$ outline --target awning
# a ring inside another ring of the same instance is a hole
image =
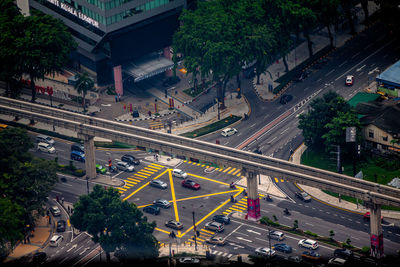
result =
[[[164,72],[169,69],[172,69],[174,65],[173,61],[166,58],[161,54],[156,53],[152,53],[154,54],[147,55],[143,57],[133,61],[125,63],[122,68],[124,73],[134,78],[134,83],[148,78]]]
[[[397,61],[396,63],[391,66],[382,73],[377,77],[376,76],[376,81],[379,82],[383,83],[388,87],[400,88],[400,61]]]

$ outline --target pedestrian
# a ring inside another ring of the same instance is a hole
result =
[[[116,94],[115,97],[115,102],[118,102],[118,98]]]
[[[148,113],[149,117],[151,117],[152,112],[149,110]]]
[[[62,197],[61,200],[62,201],[62,205],[64,205],[64,197]]]
[[[59,202],[59,198],[57,194],[56,199],[56,201]]]
[[[157,153],[156,155],[156,161],[160,160],[159,159],[159,157]]]

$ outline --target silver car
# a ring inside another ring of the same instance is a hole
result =
[[[167,183],[164,182],[160,180],[151,180],[149,184],[151,185],[149,186],[151,186],[162,189],[166,189],[168,187]]]
[[[40,143],[41,142],[47,143],[51,145],[54,145],[55,141],[50,137],[45,135],[40,135],[36,137],[36,142]]]
[[[224,231],[224,225],[222,223],[218,223],[218,222],[213,221],[211,222],[206,223],[205,228],[209,230],[217,232],[221,232]]]
[[[158,200],[154,200],[153,203],[155,205],[159,207],[165,208],[166,209],[170,207],[171,205],[171,204],[168,200],[164,199],[156,199]]]
[[[118,169],[123,171],[132,172],[134,171],[134,166],[127,164],[129,163],[123,162],[117,162],[117,164],[116,164]]]
[[[260,247],[256,249],[255,250],[255,254],[261,256],[267,257],[271,257],[275,256],[276,252],[276,251],[267,247]]]

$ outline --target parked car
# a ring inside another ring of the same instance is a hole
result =
[[[210,238],[206,239],[206,241],[207,243],[221,246],[224,246],[226,242],[225,241],[222,237],[218,236],[211,236]]]
[[[302,247],[315,250],[316,249],[318,248],[318,242],[314,240],[308,239],[303,239],[298,242],[299,247]]]
[[[276,251],[267,247],[260,247],[255,249],[255,254],[260,256],[267,257],[274,257],[276,255]]]
[[[96,172],[99,173],[104,174],[108,171],[106,169],[103,165],[99,164],[96,164]]]
[[[116,165],[119,170],[129,172],[133,172],[134,170],[134,166],[130,165],[126,162],[117,162]]]
[[[66,221],[64,220],[60,220],[58,221],[57,222],[57,229],[56,227],[57,232],[64,232],[66,228]]]
[[[51,145],[54,145],[55,141],[50,137],[45,135],[40,135],[36,137],[36,142],[39,143],[47,143]]]
[[[310,202],[311,200],[311,196],[307,193],[303,191],[304,192],[295,192],[295,196],[299,199],[305,202]]]
[[[162,208],[166,209],[171,207],[171,203],[168,200],[164,199],[156,199],[158,200],[154,200],[153,203],[155,205]]]
[[[271,239],[276,239],[274,240],[283,241],[281,240],[285,239],[284,233],[279,231],[271,230],[269,233]]]
[[[301,256],[303,257],[301,258],[305,258],[313,260],[319,260],[321,257],[322,256],[318,253],[314,251],[304,251]]]
[[[154,205],[149,205],[151,206],[147,206],[143,208],[143,211],[151,214],[156,215],[160,214],[160,208],[158,206]]]
[[[212,219],[212,220],[226,225],[229,224],[230,224],[230,218],[228,216],[224,215],[214,215]]]
[[[75,151],[71,151],[70,158],[73,160],[82,161],[80,162],[85,162],[85,154],[81,152]]]
[[[286,104],[292,100],[293,96],[288,94],[283,94],[285,95],[282,95],[279,102],[281,103],[279,104]]]
[[[140,161],[133,156],[132,155],[126,154],[121,157],[121,161],[129,163],[131,165],[139,165],[140,163]]]
[[[186,179],[182,181],[182,186],[188,188],[195,190],[199,190],[200,188],[200,184],[197,183],[191,180],[188,180]]]
[[[179,230],[183,228],[183,224],[177,221],[173,220],[170,220],[165,223],[166,226],[174,229]]]
[[[225,137],[228,137],[237,133],[237,130],[234,128],[227,128],[223,130],[222,129],[221,135]]]
[[[178,259],[179,264],[190,264],[190,265],[194,264],[198,264],[200,263],[200,259],[191,257],[181,257],[183,258],[179,258],[179,261]]]
[[[50,211],[54,217],[57,217],[61,215],[61,212],[59,208],[57,207],[59,206],[52,206],[51,208],[50,206]]]
[[[45,262],[47,258],[47,254],[44,252],[37,252],[33,255],[32,260],[32,262],[37,264],[39,265]]]
[[[115,173],[119,170],[118,169],[115,165],[111,165],[109,168],[109,171],[113,173]]]
[[[50,246],[54,247],[58,247],[59,245],[63,240],[63,236],[61,235],[54,235],[51,239],[49,243]]]
[[[302,262],[302,258],[298,256],[289,256],[287,259],[288,261],[293,262],[297,264]]]
[[[77,151],[83,153],[84,153],[84,146],[82,144],[76,143],[74,144],[72,144],[71,147],[71,151]]]
[[[347,260],[340,258],[332,258],[328,261],[328,265],[333,266],[343,266],[347,264]]]
[[[345,259],[350,259],[354,257],[353,251],[350,250],[345,248],[341,248],[343,249],[337,249],[334,251],[334,255],[335,257],[339,257]]]
[[[286,253],[291,253],[293,248],[288,245],[284,243],[279,243],[274,245],[271,247],[277,251],[278,251]]]
[[[180,169],[173,169],[172,174],[175,177],[186,179],[188,175],[187,174],[187,173]]]
[[[217,232],[223,232],[224,230],[224,225],[222,223],[214,222],[216,221],[212,221],[207,223],[206,222],[205,227],[206,229]]]
[[[348,86],[352,86],[354,83],[354,76],[350,75],[347,75],[346,78],[345,85]]]
[[[51,154],[56,153],[56,149],[50,144],[42,142],[39,142],[37,146],[37,150],[42,152],[49,153]]]
[[[299,71],[296,76],[295,76],[293,80],[297,82],[298,82],[302,81],[308,77],[311,72],[309,71],[305,70],[303,71]]]
[[[166,189],[168,187],[167,183],[164,182],[160,180],[156,179],[157,180],[151,180],[149,184],[151,185],[149,186],[151,186],[162,189]]]

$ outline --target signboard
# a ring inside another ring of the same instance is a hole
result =
[[[258,220],[260,217],[260,200],[259,198],[255,199],[252,199],[248,198],[247,201],[248,209],[247,218],[251,220]]]
[[[356,127],[349,127],[347,128],[346,129],[346,142],[356,142]]]

